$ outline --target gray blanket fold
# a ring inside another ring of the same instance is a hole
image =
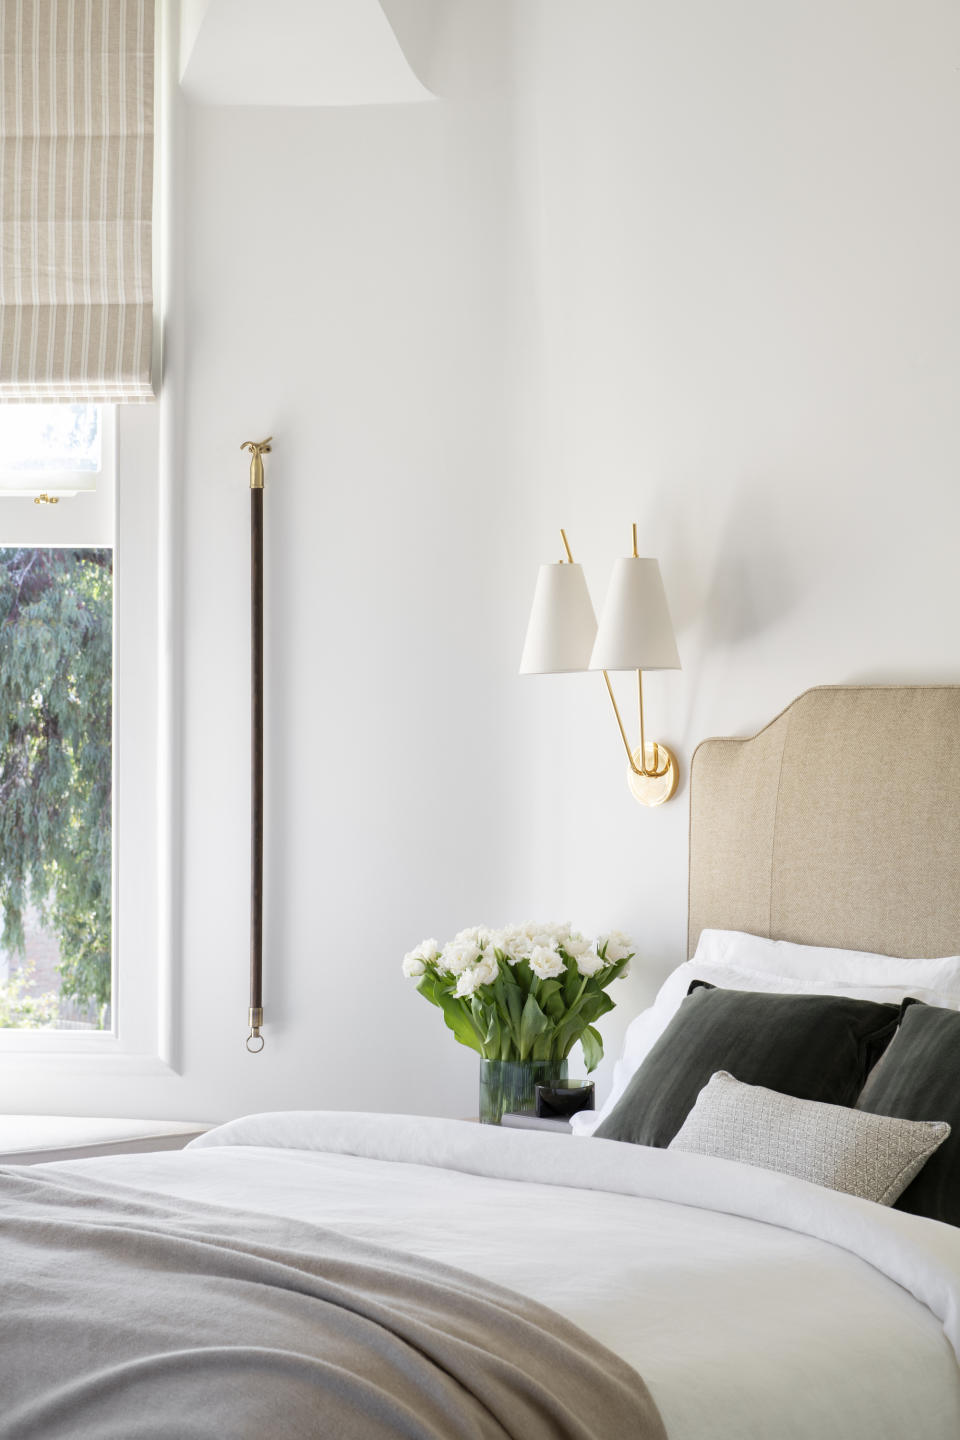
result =
[[[667,1440],[645,1383],[632,1368],[562,1318],[532,1301],[444,1265],[348,1238],[330,1229],[259,1214],[153,1197],[122,1186],[25,1167],[0,1169],[0,1440],[279,1440],[506,1440]]]

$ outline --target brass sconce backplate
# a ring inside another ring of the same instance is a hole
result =
[[[632,760],[637,770],[645,769],[651,773],[647,775],[636,773],[634,769],[628,767],[627,776],[631,793],[638,802],[649,807],[657,806],[669,800],[676,792],[679,780],[679,771],[676,759],[671,750],[661,742],[646,741],[644,748],[638,747],[633,751]],[[655,774],[651,772],[663,771],[666,764],[665,774]]]

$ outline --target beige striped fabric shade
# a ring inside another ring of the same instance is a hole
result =
[[[0,0],[0,401],[138,401],[152,398],[152,253],[154,0]]]

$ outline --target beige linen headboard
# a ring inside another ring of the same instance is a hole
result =
[[[697,748],[691,766],[690,867],[688,954],[693,953],[703,927],[737,929],[772,938],[918,958],[960,953],[960,686],[820,687],[804,693],[757,735],[744,739],[708,739]]]

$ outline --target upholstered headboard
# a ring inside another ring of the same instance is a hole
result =
[[[689,954],[704,927],[738,929],[768,937],[903,956],[928,957],[960,953],[960,686],[821,687],[802,694],[760,733],[747,739],[708,739],[696,749],[691,768]]]

